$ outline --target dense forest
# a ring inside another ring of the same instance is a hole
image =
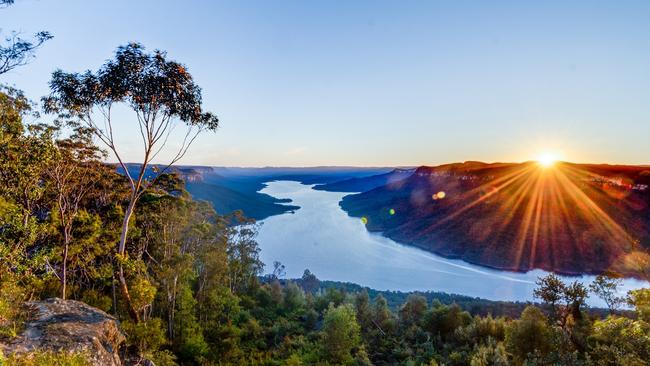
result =
[[[189,128],[180,150],[171,158],[172,165],[184,155],[197,133],[217,129],[217,118],[201,109],[201,92],[184,66],[168,59],[164,52],[148,53],[139,43],[119,47],[113,58],[95,72],[75,73],[55,71],[50,84],[52,92],[38,106],[17,89],[5,86],[0,94],[0,343],[17,336],[29,315],[24,301],[54,297],[79,300],[117,316],[128,339],[124,359],[136,364],[149,359],[157,365],[545,365],[645,365],[650,355],[650,289],[631,291],[625,299],[617,294],[619,279],[602,275],[588,288],[578,283],[564,283],[552,274],[539,280],[536,295],[542,305],[526,307],[517,317],[470,314],[460,306],[411,294],[401,305],[391,307],[383,295],[321,286],[315,275],[306,270],[301,280],[283,280],[283,266],[277,262],[265,277],[256,239],[257,223],[238,214],[220,216],[209,203],[191,199],[180,176],[162,168],[151,176],[144,176],[148,165],[165,144],[168,130],[173,122]],[[133,133],[142,133],[145,156],[134,175],[105,162],[109,152],[126,168],[113,138],[111,106],[124,105],[134,113]],[[35,41],[10,44],[0,50],[0,56],[11,61],[0,74],[25,63],[37,47],[51,36],[42,32]],[[589,312],[584,302],[589,295],[602,297],[611,312],[604,318]],[[50,364],[84,365],[84,355],[57,354],[47,356]],[[29,356],[0,355],[0,364],[28,365],[37,363]],[[474,308],[473,313],[490,313]]]

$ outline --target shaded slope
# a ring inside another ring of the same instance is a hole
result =
[[[396,183],[405,179],[412,175],[415,169],[396,169],[391,172],[367,177],[352,178],[325,184],[317,185],[312,189],[335,192],[364,192],[389,184]]]
[[[278,204],[285,202],[290,202],[290,200],[278,200],[268,195],[255,192],[249,193],[239,192],[223,186],[201,182],[187,182],[186,187],[194,199],[204,200],[210,202],[218,213],[223,214],[227,214],[237,210],[242,210],[245,216],[259,220],[263,219],[270,216],[284,213],[290,211],[299,209],[298,206],[292,205]]]
[[[173,166],[168,169],[167,173],[178,173],[184,180],[188,191],[194,198],[209,201],[220,214],[228,214],[236,210],[242,210],[246,216],[258,220],[262,220],[270,216],[292,211],[300,208],[293,205],[286,205],[292,200],[284,199],[279,199],[257,192],[265,187],[265,182],[276,180],[289,180],[298,181],[305,184],[322,184],[357,177],[364,177],[388,172],[392,168],[336,167],[310,167],[306,168],[278,167],[252,168],[227,167],[187,166]],[[150,165],[145,173],[145,179],[152,179],[162,167],[158,165]],[[129,163],[127,167],[131,176],[138,176],[141,164]],[[117,167],[118,172],[123,173],[123,168]]]

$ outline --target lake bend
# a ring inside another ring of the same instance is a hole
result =
[[[360,219],[348,216],[339,206],[340,201],[347,193],[313,190],[312,186],[293,181],[271,181],[260,191],[277,198],[288,198],[300,208],[294,212],[270,217],[262,221],[258,239],[261,250],[260,256],[267,272],[272,269],[272,263],[277,260],[286,266],[286,278],[299,278],[307,268],[320,279],[355,283],[379,290],[412,291],[435,291],[458,294],[494,300],[517,301],[534,301],[533,294],[536,279],[548,273],[542,270],[533,270],[525,273],[504,271],[474,265],[460,260],[448,259],[420,249],[398,243],[379,234],[368,232]],[[631,278],[626,278],[620,292],[649,286],[649,282]],[[577,280],[586,284],[594,280],[594,276],[585,275],[577,277],[561,277],[567,281]],[[594,306],[604,306],[603,302],[591,295],[587,304]]]

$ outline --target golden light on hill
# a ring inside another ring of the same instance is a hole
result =
[[[621,259],[640,249],[638,235],[645,231],[633,227],[639,223],[638,211],[633,205],[642,203],[632,199],[633,185],[624,179],[600,175],[589,169],[574,164],[558,162],[555,155],[545,153],[534,163],[526,163],[507,169],[467,191],[457,194],[456,198],[446,203],[444,218],[436,222],[428,231],[440,229],[447,225],[456,225],[460,222],[470,230],[472,242],[482,242],[486,245],[504,245],[507,241],[514,244],[509,253],[518,268],[539,268],[541,262],[553,267],[577,255],[586,255],[609,263],[611,270],[630,273],[629,263]]]

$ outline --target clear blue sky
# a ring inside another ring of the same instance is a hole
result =
[[[30,33],[45,29],[55,34],[31,64],[2,77],[1,82],[14,84],[36,99],[48,93],[47,81],[55,68],[71,71],[95,70],[110,57],[117,46],[135,40],[150,48],[166,49],[170,57],[186,64],[203,90],[206,109],[217,112],[223,124],[217,133],[202,136],[181,163],[236,166],[387,165],[419,165],[468,160],[501,161],[529,160],[548,150],[569,161],[650,164],[650,1],[206,1],[79,1],[16,0],[16,5],[0,11],[3,34],[12,29]],[[122,115],[120,141],[129,161],[139,161],[138,134],[130,127],[129,114]]]

